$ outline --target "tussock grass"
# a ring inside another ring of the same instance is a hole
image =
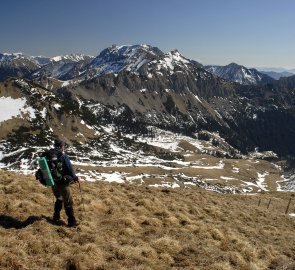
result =
[[[266,269],[295,269],[295,219],[284,214],[284,210],[291,194],[281,193],[266,193],[255,196],[222,195],[198,189],[176,189],[158,188],[124,184],[112,184],[101,182],[88,183],[82,182],[85,210],[82,204],[78,186],[72,185],[76,215],[80,222],[79,228],[71,228],[51,225],[51,219],[53,208],[53,199],[51,190],[42,186],[31,176],[20,175],[0,170],[0,269],[204,269],[226,270],[233,269],[249,269],[253,270]],[[273,202],[267,210],[267,205],[271,197]],[[66,216],[62,211],[62,217],[66,222]],[[259,199],[263,200],[258,208]]]

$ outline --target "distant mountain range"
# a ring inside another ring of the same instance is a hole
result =
[[[262,73],[263,73],[277,80],[280,78],[285,77],[287,77],[295,75],[295,69],[291,69],[277,68],[255,68]]]
[[[17,115],[11,114],[1,121],[0,152],[18,151],[25,148],[28,153],[21,158],[32,153],[31,145],[48,144],[53,138],[62,134],[68,141],[77,146],[84,155],[94,150],[103,151],[102,146],[109,150],[107,139],[102,141],[106,133],[100,126],[110,125],[121,134],[144,134],[152,137],[154,127],[196,137],[224,146],[218,155],[233,157],[241,153],[245,154],[256,149],[263,151],[274,151],[280,156],[295,156],[295,76],[275,80],[253,69],[248,69],[235,63],[224,67],[205,67],[193,60],[186,58],[177,50],[166,53],[155,47],[147,45],[131,45],[129,46],[112,46],[102,51],[98,56],[72,55],[51,58],[25,56],[21,54],[1,54],[0,59],[0,100],[4,104],[11,102],[11,107],[18,105]],[[80,142],[91,141],[91,145],[81,147]],[[233,77],[221,78],[230,73]],[[225,70],[216,76],[217,70]],[[2,106],[1,115],[6,115]],[[115,140],[120,141],[120,136]]]
[[[286,77],[293,76],[295,73],[293,73],[285,71],[280,72],[268,71],[259,71],[262,73],[267,75],[272,78],[277,80],[283,77]]]
[[[123,70],[134,72],[138,72],[145,63],[164,57],[168,58],[172,55],[177,55],[199,67],[201,67],[214,74],[224,79],[246,85],[267,83],[275,79],[277,80],[282,77],[293,76],[292,70],[276,72],[271,69],[259,70],[252,68],[247,68],[241,65],[234,63],[224,66],[217,66],[215,65],[205,66],[193,60],[189,60],[182,56],[178,51],[170,52],[166,54],[157,48],[147,45],[138,46],[137,44],[132,46],[113,46],[105,49],[96,57],[87,55],[77,54],[72,54],[61,56],[52,57],[52,58],[41,56],[28,56],[21,53],[5,54],[0,54],[0,82],[10,77],[22,77],[41,81],[46,77],[48,82],[54,88],[78,82],[105,74],[112,73],[116,74]],[[65,81],[69,81],[64,84]]]
[[[274,67],[256,67],[256,69],[260,71],[264,71],[268,72],[271,71],[279,73],[284,72],[288,72],[294,74],[295,74],[295,69],[278,68]]]
[[[224,66],[205,66],[204,68],[208,71],[224,79],[242,84],[248,85],[255,84],[260,84],[267,83],[273,81],[273,78],[263,73],[258,71],[255,69],[249,69],[243,66],[239,65],[235,63],[231,63],[231,64]]]

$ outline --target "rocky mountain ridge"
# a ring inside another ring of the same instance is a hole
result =
[[[177,51],[164,54],[159,49],[146,45],[114,46],[107,49],[95,58],[81,59],[77,62],[69,60],[71,65],[76,68],[78,79],[71,84],[66,84],[61,79],[70,78],[72,69],[67,70],[59,80],[49,76],[55,69],[47,69],[42,78],[24,79],[16,78],[7,80],[0,84],[0,101],[6,104],[9,96],[19,107],[19,111],[1,122],[1,163],[10,164],[17,157],[16,167],[25,163],[36,154],[33,147],[47,147],[55,137],[60,136],[66,139],[68,143],[74,147],[73,152],[87,153],[92,151],[104,153],[105,157],[111,156],[114,148],[132,149],[167,157],[174,157],[173,153],[159,153],[133,139],[118,140],[126,135],[153,137],[157,129],[188,135],[196,140],[210,143],[210,153],[221,157],[238,158],[257,150],[275,152],[269,158],[282,158],[295,156],[294,130],[295,122],[294,112],[295,98],[295,76],[259,85],[243,85],[222,79],[205,70],[200,64],[184,57]],[[61,83],[53,87],[49,84],[49,80]],[[55,59],[62,62],[61,67],[69,63],[64,59]],[[86,158],[96,158],[94,153]],[[40,70],[49,66],[43,65]]]
[[[176,50],[164,54],[159,48],[148,45],[128,45],[118,46],[114,45],[105,49],[96,57],[78,54],[72,54],[50,58],[41,56],[37,57],[24,55],[20,53],[14,54],[0,54],[0,62],[2,66],[0,69],[0,80],[4,80],[9,77],[14,76],[24,77],[42,82],[43,77],[48,77],[55,82],[50,83],[51,87],[56,88],[63,86],[66,83],[56,83],[56,80],[72,84],[80,83],[82,81],[91,79],[95,77],[112,73],[117,74],[123,70],[127,71],[140,73],[144,72],[142,66],[148,63],[151,65],[157,61],[158,69],[162,65],[167,68],[173,70],[173,63],[175,60],[183,65],[190,63],[200,68],[204,68],[208,71],[224,79],[244,84],[255,84],[271,82],[272,78],[254,69],[248,69],[242,66],[232,63],[227,66],[205,66],[193,60],[185,58]],[[20,63],[17,66],[16,61]]]
[[[271,77],[255,69],[249,69],[243,66],[239,65],[235,63],[231,63],[225,66],[205,66],[205,69],[210,72],[224,79],[242,84],[247,85],[260,84],[272,82],[273,80]]]

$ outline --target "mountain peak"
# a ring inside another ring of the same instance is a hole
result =
[[[101,74],[112,73],[118,73],[124,69],[130,71],[137,72],[140,67],[149,62],[160,57],[160,56],[165,54],[161,50],[156,47],[144,44],[139,45],[120,45],[122,46],[113,45],[103,50],[91,63],[89,67],[90,68],[95,70],[97,77]]]
[[[98,58],[99,58],[111,55],[114,56],[123,56],[127,58],[131,57],[140,53],[147,52],[148,52],[155,55],[163,54],[163,53],[159,48],[144,44],[139,44],[141,45],[123,45],[117,46],[119,45],[113,45],[103,50],[97,57]]]
[[[171,70],[174,70],[174,66],[178,65],[179,66],[185,66],[191,62],[188,59],[181,55],[179,51],[178,50],[174,50],[167,53],[162,57],[164,58],[160,60],[161,65]]]
[[[255,69],[249,69],[243,66],[233,62],[225,66],[208,66],[207,65],[206,70],[224,79],[242,84],[249,85],[253,84],[266,83],[273,81],[274,80],[270,77],[260,72]]]
[[[237,67],[243,67],[243,66],[233,62],[231,63],[226,66]]]
[[[177,49],[171,51],[167,54],[173,56],[174,58],[183,59],[187,59],[183,56],[182,55]]]
[[[25,58],[30,58],[26,56],[23,53],[19,52],[17,53],[5,53],[1,54],[0,52],[0,61],[12,61],[16,59]]]
[[[51,57],[51,61],[57,62],[62,61],[69,61],[76,62],[85,60],[85,58],[89,58],[89,57],[91,58],[92,56],[88,56],[83,54],[75,53],[70,53],[72,54],[68,54],[60,56],[56,56],[52,58]]]

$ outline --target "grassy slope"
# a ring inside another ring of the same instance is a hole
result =
[[[276,193],[254,196],[222,195],[198,189],[165,189],[123,184],[93,183],[82,182],[85,206],[85,213],[77,185],[72,186],[77,217],[82,222],[78,228],[57,227],[50,223],[53,204],[51,190],[38,184],[32,176],[24,176],[0,170],[0,269],[254,269],[295,269],[295,220],[283,214],[290,194]],[[266,208],[269,197],[273,199],[270,208]],[[262,197],[262,203],[258,208],[258,199]],[[66,220],[64,212],[62,219]]]

